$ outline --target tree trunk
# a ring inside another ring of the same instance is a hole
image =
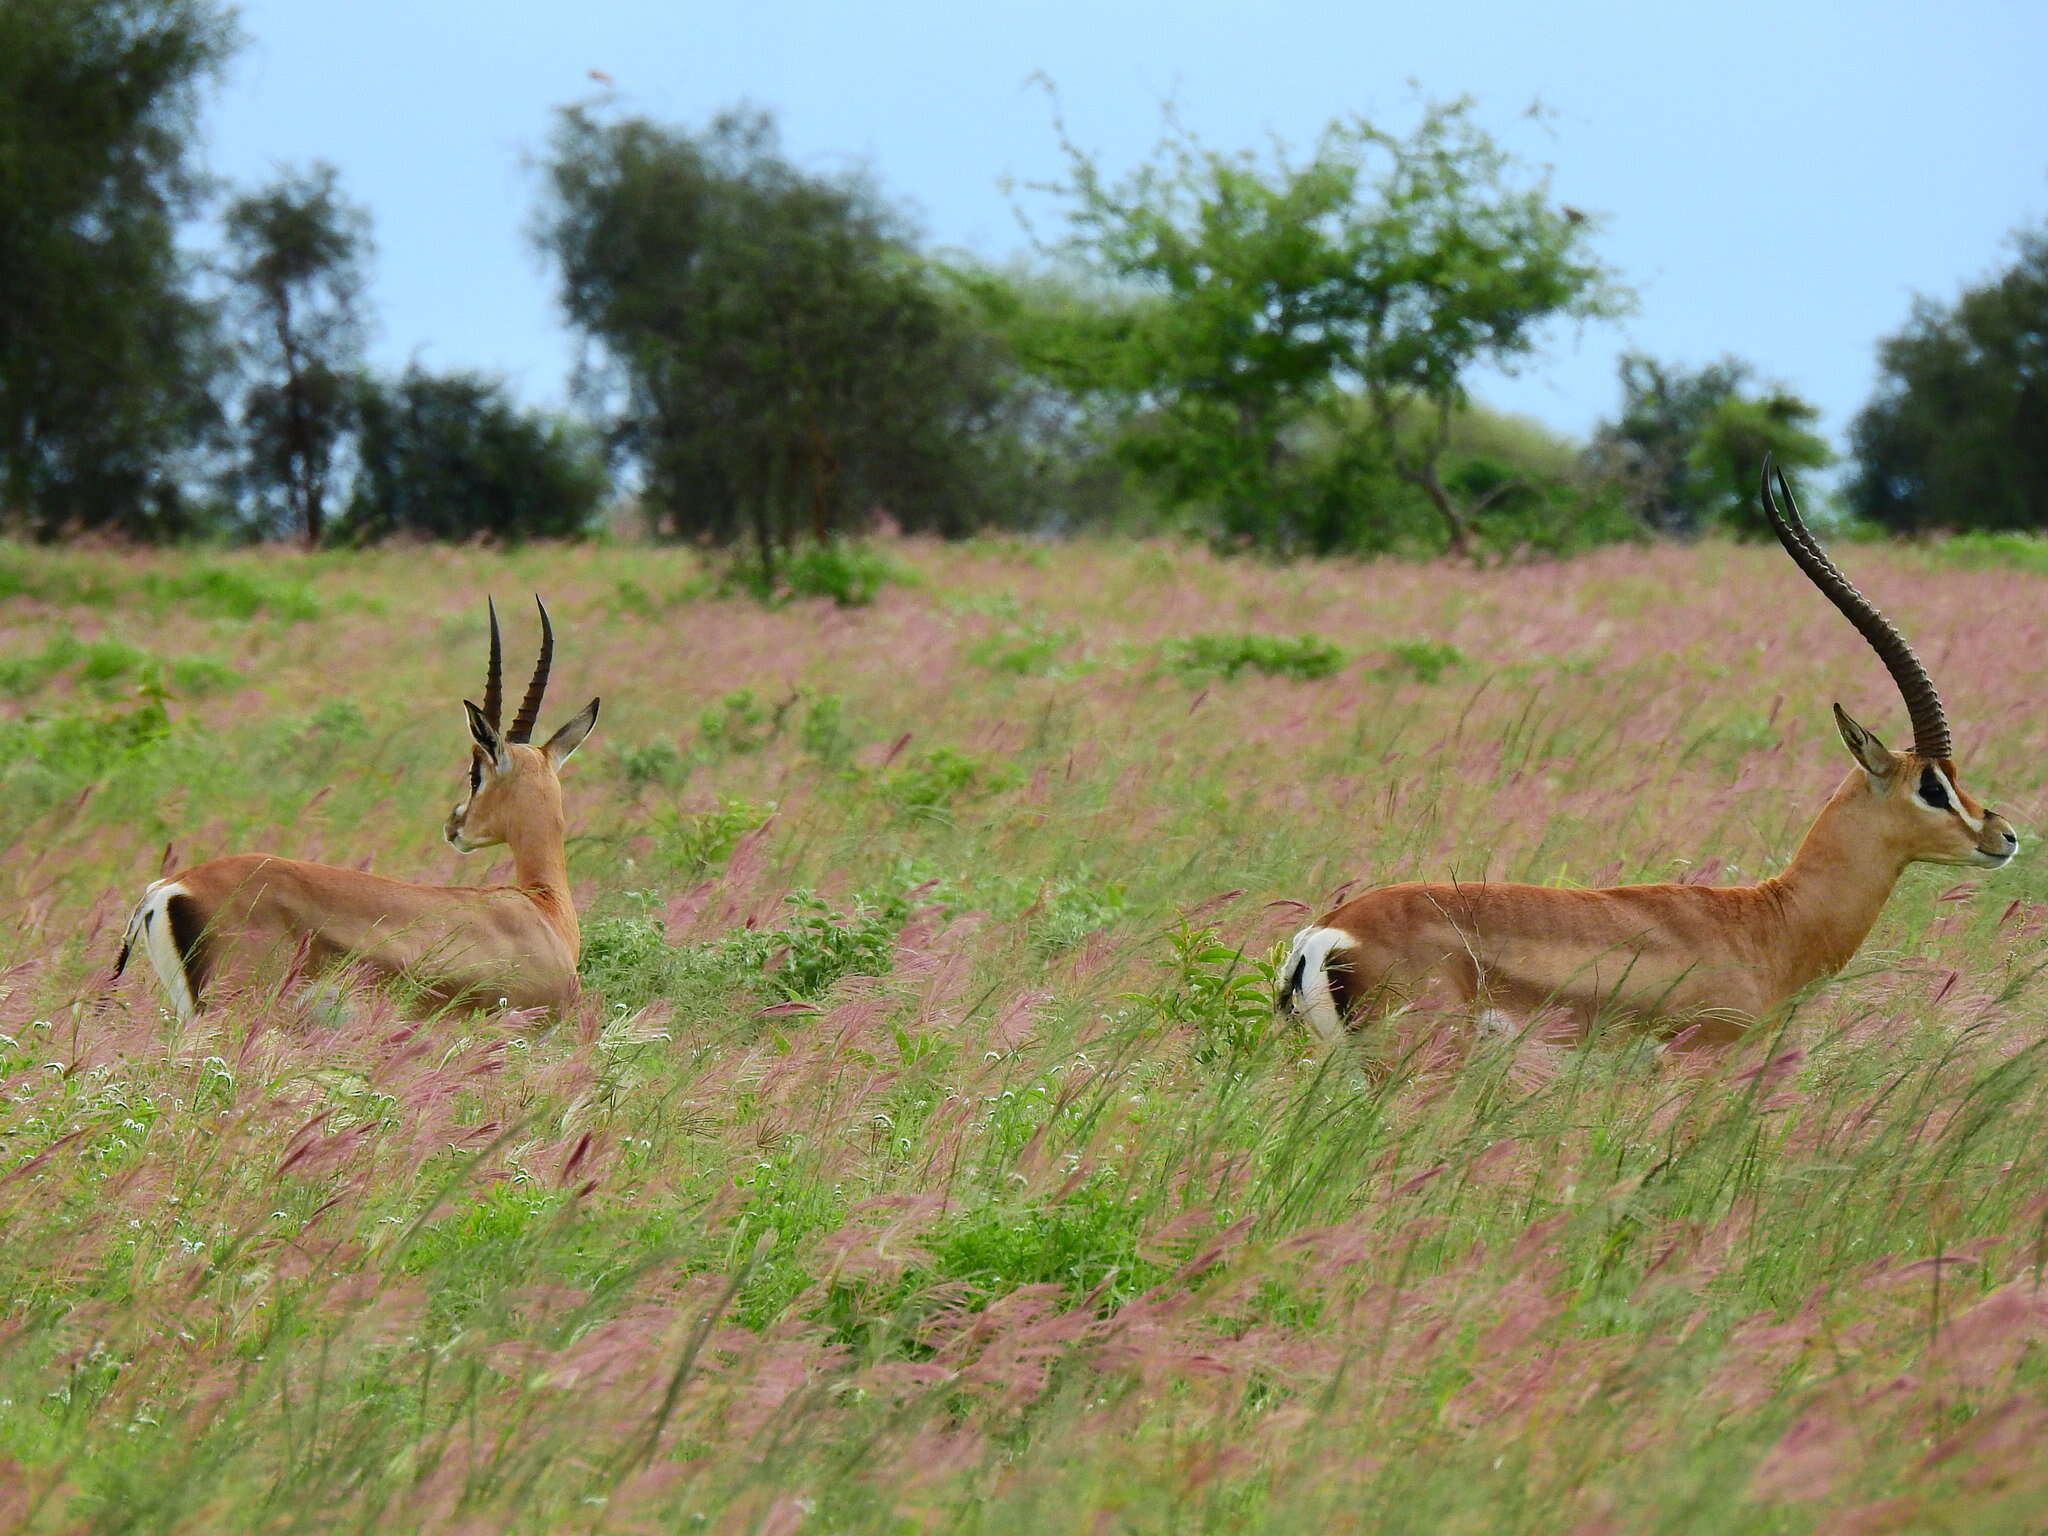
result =
[[[753,524],[761,566],[764,596],[772,596],[776,577],[775,523],[777,519],[780,475],[776,471],[779,455],[769,452],[750,498]]]
[[[828,542],[832,534],[831,521],[830,489],[837,465],[829,440],[814,420],[810,423],[808,431],[808,452],[811,475],[811,509],[813,538],[820,544]]]
[[[1404,476],[1422,488],[1445,521],[1447,532],[1447,552],[1456,558],[1477,560],[1472,541],[1471,520],[1440,481],[1432,464],[1415,469],[1403,470]]]

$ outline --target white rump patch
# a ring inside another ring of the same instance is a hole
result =
[[[1337,1044],[1347,1034],[1327,974],[1328,957],[1333,950],[1357,947],[1354,937],[1334,927],[1308,927],[1298,932],[1291,942],[1281,969],[1283,996],[1325,1041]]]
[[[1514,1015],[1504,1010],[1492,1007],[1482,1007],[1477,1013],[1476,1026],[1481,1037],[1496,1039],[1511,1037],[1521,1030],[1521,1022]]]
[[[178,949],[167,909],[172,898],[190,895],[186,888],[174,881],[158,880],[151,883],[129,919],[125,942],[131,948],[139,946],[147,955],[182,1024],[191,1022],[198,1012],[183,961]]]

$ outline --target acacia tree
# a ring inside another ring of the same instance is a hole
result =
[[[779,552],[794,539],[858,531],[878,506],[906,525],[959,533],[992,514],[1000,455],[991,447],[1017,393],[916,254],[910,229],[863,177],[806,174],[781,156],[772,120],[756,110],[728,112],[694,135],[633,117],[610,123],[572,107],[558,121],[537,238],[560,265],[562,302],[572,324],[603,349],[602,362],[580,373],[586,400],[619,402],[614,448],[639,460],[647,499],[668,532],[715,541],[751,540],[771,584]]]
[[[370,247],[368,214],[341,195],[335,168],[318,163],[305,173],[283,175],[270,186],[236,199],[225,212],[224,224],[237,300],[249,332],[245,345],[258,373],[245,392],[242,414],[248,488],[277,521],[300,532],[310,546],[322,540],[335,449],[350,426],[365,326],[361,302]]]
[[[1728,356],[1696,369],[1664,363],[1639,352],[1621,358],[1618,372],[1624,400],[1618,418],[1595,431],[1590,457],[1597,472],[1618,486],[1643,525],[1666,536],[1690,538],[1717,521],[1748,538],[1770,536],[1754,497],[1765,454],[1792,468],[1817,468],[1833,460],[1827,444],[1810,430],[1819,410],[1781,384],[1754,388],[1755,369],[1745,360]]]
[[[177,225],[195,210],[205,185],[189,160],[200,91],[236,46],[231,15],[207,0],[10,0],[0,6],[0,311],[0,520],[48,537],[70,527],[101,527],[150,536],[181,531],[189,515],[179,469],[208,443],[219,419],[211,388],[222,361],[213,314],[192,293],[189,268],[176,249]]]
[[[437,539],[571,537],[589,532],[610,486],[599,448],[590,429],[517,409],[498,381],[472,373],[433,374],[414,368],[390,385],[365,379],[357,382],[355,476],[347,513],[335,531],[341,541],[370,542],[395,535]]]
[[[2018,258],[2007,270],[1965,291],[1949,306],[1918,298],[1906,327],[1879,344],[1879,391],[1852,425],[1851,436],[1858,467],[1847,494],[1858,515],[1896,530],[1946,529],[2048,529],[2048,227],[2018,236]]]
[[[1073,338],[1080,353],[1103,361],[1094,387],[1123,397],[1128,417],[1125,456],[1175,504],[1213,508],[1225,531],[1268,543],[1294,543],[1361,471],[1389,470],[1428,497],[1452,552],[1471,552],[1475,511],[1446,482],[1440,466],[1475,368],[1511,369],[1534,352],[1546,324],[1615,314],[1626,297],[1590,252],[1591,222],[1551,200],[1545,187],[1472,121],[1468,102],[1429,106],[1411,132],[1397,136],[1359,117],[1330,124],[1305,163],[1212,151],[1175,123],[1150,164],[1115,182],[1062,134],[1070,176],[1052,190],[1070,203],[1061,254],[1131,289],[1133,301],[1118,317],[1123,345],[1105,349],[1100,334]],[[1298,446],[1310,434],[1338,441],[1322,472],[1304,464]]]

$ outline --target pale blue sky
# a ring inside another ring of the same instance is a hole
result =
[[[1475,95],[1483,122],[1529,158],[1554,165],[1557,195],[1606,219],[1600,250],[1641,295],[1634,317],[1573,336],[1568,330],[1520,379],[1480,381],[1483,398],[1580,433],[1615,407],[1614,356],[1629,346],[1692,364],[1734,351],[1818,402],[1837,441],[1872,386],[1875,341],[1904,320],[1914,291],[1945,298],[2007,258],[2009,230],[2048,217],[2048,5],[2038,0],[1690,5],[1453,3],[1042,3],[694,4],[599,0],[572,5],[470,0],[250,0],[240,8],[248,44],[207,115],[211,169],[245,185],[318,157],[333,161],[376,222],[376,361],[497,371],[528,401],[562,401],[574,345],[557,320],[551,277],[526,236],[553,107],[597,92],[590,69],[612,76],[620,108],[691,126],[743,98],[775,111],[791,158],[816,170],[863,162],[938,242],[1001,260],[1024,246],[1000,181],[1053,176],[1061,165],[1047,97],[1026,82],[1037,71],[1056,80],[1070,131],[1112,171],[1132,166],[1157,139],[1163,98],[1215,147],[1308,141],[1331,117],[1360,111],[1403,121],[1418,96]],[[1521,113],[1539,97],[1554,115],[1538,130]]]

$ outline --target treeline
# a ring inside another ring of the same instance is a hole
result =
[[[522,409],[495,378],[412,369],[393,379],[365,366],[372,222],[324,165],[223,193],[193,163],[198,108],[239,41],[230,13],[208,0],[15,0],[0,12],[0,431],[0,530],[38,537],[294,537],[310,542],[575,535],[630,498],[655,534],[742,549],[769,584],[795,547],[891,525],[950,536],[981,530],[1187,529],[1225,546],[1283,553],[1564,551],[1615,538],[1757,532],[1749,494],[1765,452],[1796,468],[1830,461],[1810,404],[1736,358],[1693,369],[1637,355],[1622,362],[1617,413],[1584,446],[1484,409],[1468,393],[1480,370],[1531,366],[1560,327],[1616,317],[1633,297],[1596,251],[1599,221],[1561,203],[1458,102],[1434,106],[1399,134],[1359,119],[1333,123],[1302,158],[1217,152],[1172,125],[1148,164],[1117,178],[1067,142],[1054,228],[1026,261],[1001,269],[938,255],[867,175],[817,175],[790,163],[765,112],[741,108],[693,131],[586,104],[559,113],[544,156],[535,236],[557,271],[564,316],[586,343],[571,417]],[[2048,418],[2038,340],[2048,328],[2048,233],[2023,238],[2015,267],[1947,307],[1924,301],[1881,350],[1882,388],[1854,425],[1848,510],[1893,531],[2048,526]],[[218,210],[217,248],[193,256],[177,234],[208,209]]]

